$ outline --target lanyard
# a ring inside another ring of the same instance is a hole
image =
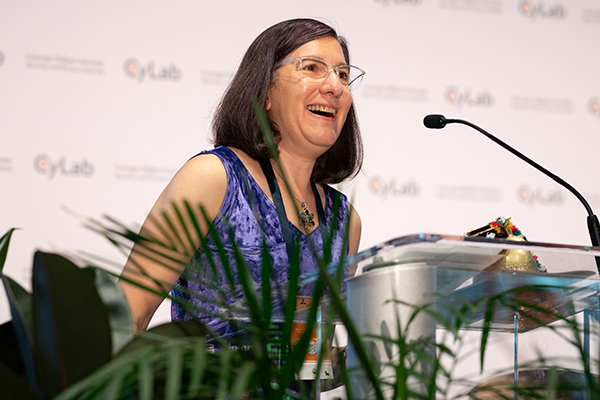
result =
[[[292,259],[294,252],[294,237],[290,228],[288,220],[283,203],[281,192],[270,161],[269,159],[258,160],[267,180],[277,212],[282,231],[286,245],[288,256],[288,260]],[[325,245],[325,230],[323,229],[325,226],[325,218],[322,203],[315,183],[311,179],[311,185],[315,199],[321,233],[323,241],[323,245]]]

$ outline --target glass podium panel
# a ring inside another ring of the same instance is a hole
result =
[[[391,384],[397,377],[398,353],[389,342],[399,338],[410,343],[424,342],[430,339],[438,345],[448,337],[448,330],[460,325],[462,338],[466,338],[461,345],[468,355],[456,354],[450,361],[458,377],[451,383],[457,387],[455,395],[500,374],[514,374],[514,384],[520,385],[518,378],[531,369],[538,371],[542,366],[539,360],[575,371],[586,368],[584,357],[598,358],[598,294],[600,287],[598,272],[599,248],[532,242],[518,242],[502,239],[471,238],[431,234],[417,234],[394,239],[349,257],[346,265],[358,265],[359,274],[347,281],[347,306],[358,331],[365,338],[379,378]],[[365,398],[373,397],[372,388],[360,371],[360,363],[351,345],[348,352],[348,367],[352,374],[353,393]],[[413,365],[424,377],[432,366],[417,363]],[[487,339],[485,361],[480,355],[483,331]],[[417,391],[429,389],[417,387],[423,382],[414,382]],[[436,347],[432,345],[431,354],[435,357]],[[429,311],[415,314],[416,309]],[[597,363],[593,372],[597,374]]]

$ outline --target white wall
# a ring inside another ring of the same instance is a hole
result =
[[[263,29],[286,18],[315,17],[329,21],[350,41],[352,62],[368,71],[362,86],[354,95],[363,133],[366,153],[363,173],[352,183],[343,186],[363,218],[362,249],[390,238],[420,231],[461,234],[501,215],[511,219],[531,240],[584,245],[589,244],[584,208],[570,193],[475,131],[455,124],[437,132],[423,128],[422,119],[429,112],[469,120],[487,129],[575,186],[597,211],[600,207],[599,163],[600,133],[600,54],[597,50],[600,33],[600,1],[591,0],[341,0],[313,3],[278,1],[121,1],[85,2],[58,0],[52,2],[7,0],[0,3],[0,154],[0,184],[2,188],[0,234],[12,227],[23,228],[14,234],[4,272],[28,288],[33,250],[85,251],[123,263],[125,259],[100,238],[82,228],[77,220],[61,210],[61,206],[98,219],[105,213],[133,226],[139,225],[170,177],[190,156],[207,147],[212,110],[248,45]],[[0,323],[11,318],[3,292],[0,296]],[[169,318],[164,309],[159,318]]]

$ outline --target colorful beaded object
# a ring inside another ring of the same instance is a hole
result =
[[[314,213],[312,213],[308,210],[306,202],[301,202],[301,205],[302,211],[299,211],[300,221],[301,224],[308,230],[315,226],[314,217]],[[294,198],[295,196],[298,201],[300,201],[295,195],[294,193]]]
[[[301,201],[290,188],[290,191],[296,200],[300,203],[302,209],[303,210],[299,211],[300,223],[306,230],[309,230],[315,226],[314,217],[314,213],[311,213],[308,209],[307,202]],[[274,169],[278,176],[279,175],[281,179],[284,179],[276,167]]]
[[[498,217],[497,219],[480,228],[471,230],[464,235],[470,237],[483,236],[490,239],[497,238],[508,238],[512,236],[516,236],[522,238],[525,242],[527,239],[522,233],[510,220],[510,218]],[[547,272],[546,267],[540,263],[537,256],[532,254],[537,266],[539,272]]]

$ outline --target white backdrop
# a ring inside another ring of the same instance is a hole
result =
[[[437,132],[423,128],[422,119],[429,112],[470,120],[506,141],[576,187],[597,211],[600,207],[599,162],[600,130],[600,53],[596,48],[600,34],[600,0],[337,0],[314,3],[282,1],[121,1],[85,2],[61,0],[51,2],[6,0],[0,3],[0,133],[1,233],[16,227],[4,272],[28,288],[33,250],[85,251],[123,263],[125,258],[63,211],[62,206],[96,219],[105,213],[133,226],[139,225],[170,177],[191,156],[209,146],[211,112],[248,46],[262,30],[286,18],[313,17],[328,21],[350,40],[352,62],[368,71],[362,86],[354,95],[363,134],[366,155],[363,173],[354,181],[341,187],[350,197],[363,219],[362,249],[396,236],[420,232],[462,234],[501,215],[509,217],[531,240],[589,245],[584,208],[570,193],[475,131],[455,124]],[[0,294],[0,323],[11,318],[3,290]],[[168,311],[162,309],[159,318],[168,319]]]

